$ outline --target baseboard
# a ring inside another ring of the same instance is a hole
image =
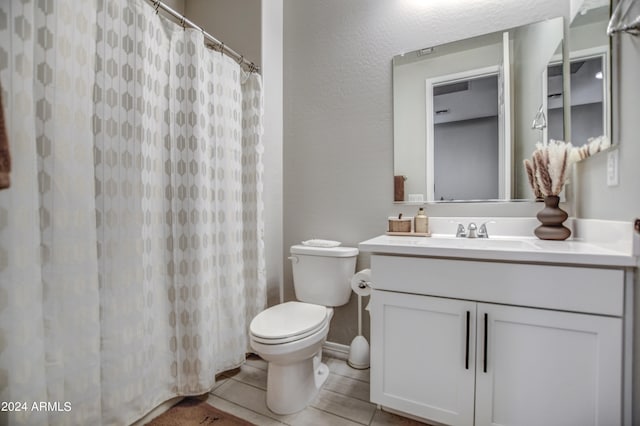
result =
[[[350,347],[347,345],[326,341],[323,346],[323,353],[331,357],[343,360],[348,360]]]

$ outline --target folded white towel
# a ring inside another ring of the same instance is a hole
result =
[[[302,244],[306,246],[319,247],[337,247],[341,245],[341,242],[331,240],[315,239],[310,239],[312,240],[302,241]]]

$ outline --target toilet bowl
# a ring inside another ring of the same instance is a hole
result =
[[[302,410],[313,400],[328,377],[329,371],[327,366],[321,362],[322,354],[322,346],[326,339],[333,314],[333,306],[340,306],[347,303],[351,294],[350,279],[355,271],[355,262],[358,252],[357,248],[341,247],[324,248],[314,247],[292,246],[291,250],[294,276],[294,286],[298,300],[284,303],[270,307],[256,316],[250,324],[250,344],[254,351],[268,362],[267,393],[267,407],[276,414],[291,414]]]
[[[329,371],[327,366],[321,362],[321,350],[328,334],[330,318],[334,315],[331,308],[299,302],[287,302],[268,309],[257,316],[251,324],[251,348],[268,362],[267,393],[267,405],[270,410],[278,414],[292,414],[305,408],[317,394],[318,391],[327,379]],[[289,324],[286,331],[273,331],[267,334],[258,331],[262,325],[279,321],[281,319]],[[315,311],[315,325],[310,321],[305,323],[305,310]]]

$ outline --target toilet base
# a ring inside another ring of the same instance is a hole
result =
[[[313,357],[291,364],[284,365],[269,362],[268,367],[267,390],[267,407],[275,413],[283,415],[296,413],[306,408],[315,397],[329,376],[329,369],[327,365],[321,362],[321,351]]]

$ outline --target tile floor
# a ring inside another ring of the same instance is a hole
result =
[[[299,413],[283,416],[272,413],[266,406],[267,363],[256,356],[251,356],[241,368],[220,375],[218,382],[207,400],[211,405],[249,421],[259,426],[282,425],[322,426],[363,425],[379,426],[386,425],[419,425],[424,424],[379,410],[369,400],[369,370],[358,370],[350,368],[345,361],[334,358],[325,358],[324,362],[329,366],[330,372],[329,378],[311,405]]]

